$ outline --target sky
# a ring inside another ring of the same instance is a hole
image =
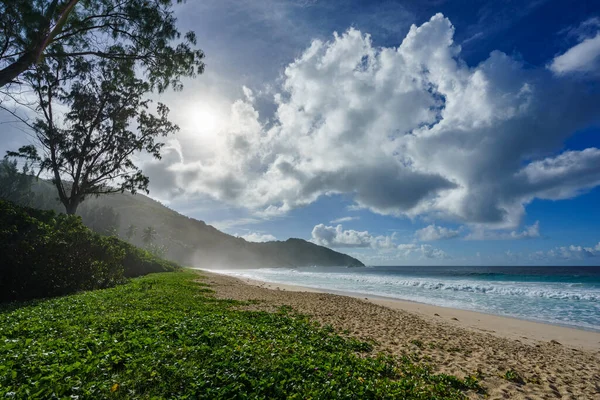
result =
[[[181,31],[194,30],[206,55],[206,73],[184,81],[184,91],[164,93],[156,99],[166,103],[181,131],[169,139],[161,161],[139,158],[150,179],[150,195],[175,210],[251,241],[282,240],[295,236],[347,253],[370,265],[600,265],[600,2],[589,0],[484,1],[446,0],[383,1],[283,0],[247,1],[238,0],[188,1],[175,9]],[[29,140],[5,116],[0,116],[0,152],[15,148]]]

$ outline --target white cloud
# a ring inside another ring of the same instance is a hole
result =
[[[336,223],[349,222],[354,220],[358,220],[361,218],[359,217],[344,217],[336,219],[335,219],[329,222],[332,223]]]
[[[430,245],[421,245],[420,249],[423,256],[423,257],[431,259],[445,259],[450,258],[443,250],[435,248]]]
[[[207,224],[211,225],[216,228],[220,230],[226,230],[233,227],[238,226],[242,226],[251,224],[255,224],[263,222],[263,220],[255,218],[240,218],[238,219],[232,219],[216,221],[207,222]]]
[[[524,230],[520,232],[514,231],[510,233],[511,238],[515,239],[536,238],[540,237],[539,226],[539,221],[537,221],[532,225],[530,226],[525,228]]]
[[[572,260],[584,260],[589,258],[600,257],[600,242],[593,247],[587,247],[579,245],[559,246],[545,252],[543,251],[537,251],[529,255],[531,259],[539,261],[549,261]]]
[[[249,88],[245,86],[242,87],[245,98],[250,102],[254,102],[255,99],[253,91]]]
[[[399,244],[397,247],[400,255],[404,257],[408,257],[412,254],[419,254],[422,259],[446,259],[450,258],[449,255],[442,250],[434,247],[428,244],[419,245],[413,244]]]
[[[536,221],[533,225],[527,226],[521,231],[512,231],[508,232],[494,231],[487,230],[481,227],[477,227],[469,234],[464,238],[468,240],[507,240],[528,239],[540,237],[539,225],[539,221]]]
[[[344,230],[343,229],[342,225],[337,225],[336,227],[319,224],[314,227],[312,231],[312,240],[317,244],[332,247],[370,247],[373,238],[368,231]]]
[[[454,230],[432,224],[415,232],[416,240],[423,241],[433,241],[458,237],[460,233],[459,230]]]
[[[584,21],[578,26],[572,26],[565,29],[559,31],[559,34],[565,34],[569,38],[576,38],[580,42],[590,37],[594,36],[600,29],[600,17],[591,17]]]
[[[371,246],[376,249],[379,249],[383,251],[387,251],[396,248],[396,244],[395,241],[396,237],[396,233],[395,232],[390,236],[384,236],[382,235],[374,237]]]
[[[275,241],[278,239],[274,236],[269,234],[264,234],[257,232],[251,232],[249,233],[244,235],[240,235],[236,234],[235,236],[241,237],[242,238],[249,242],[262,242]]]
[[[532,162],[519,172],[516,177],[520,182],[521,187],[534,191],[536,197],[544,199],[559,200],[573,197],[588,189],[592,188],[600,184],[600,149],[594,148],[589,148],[581,151],[567,151],[555,157],[551,157]]]
[[[419,247],[415,244],[409,243],[411,244],[399,244],[397,247],[398,250],[405,252],[410,252],[415,250]]]
[[[219,201],[251,210],[260,216],[279,215],[316,201],[319,197],[339,193],[351,195],[357,206],[381,214],[414,216],[423,215],[487,227],[513,229],[519,225],[527,204],[536,198],[560,199],[576,195],[600,183],[600,163],[595,162],[597,149],[558,154],[568,136],[600,118],[600,94],[581,82],[555,78],[544,69],[524,68],[520,62],[501,52],[494,52],[477,66],[468,66],[460,57],[460,47],[453,43],[454,28],[449,20],[438,14],[420,26],[413,26],[398,48],[376,48],[367,34],[351,29],[327,42],[316,40],[294,61],[285,68],[282,85],[275,97],[276,110],[273,116],[260,116],[247,91],[245,99],[233,103],[226,128],[199,144],[196,135],[179,136],[183,155],[166,156],[158,179],[151,173],[151,190],[158,188],[169,193],[206,194]]]
[[[600,33],[593,38],[589,38],[576,45],[563,54],[555,58],[550,65],[551,70],[558,75],[563,75],[569,73],[588,73],[592,72],[597,73],[600,65]]]
[[[396,247],[394,242],[395,238],[395,233],[391,236],[373,236],[367,231],[344,230],[342,225],[332,226],[327,226],[323,224],[319,224],[314,227],[311,234],[313,242],[319,245],[336,248],[361,248],[388,249],[392,249]]]

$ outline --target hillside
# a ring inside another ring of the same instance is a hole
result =
[[[126,230],[131,223],[137,227],[137,233],[129,242],[142,247],[142,230],[151,225],[157,232],[156,244],[166,247],[165,258],[189,266],[211,268],[301,267],[306,266],[348,266],[355,267],[364,266],[360,261],[352,257],[312,243],[302,239],[292,239],[263,243],[254,243],[222,232],[204,222],[181,215],[149,197],[139,194],[133,195],[126,193],[87,199],[77,212],[83,216],[84,222],[93,228],[95,223],[113,219],[116,224],[116,230],[121,238],[126,239]],[[56,203],[53,188],[48,182],[39,181],[33,187],[37,199],[36,203],[41,203],[44,208],[51,208],[62,212],[61,206]]]

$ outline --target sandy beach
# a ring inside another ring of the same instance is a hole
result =
[[[600,333],[562,327],[479,313],[392,299],[363,297],[327,293],[308,288],[236,278],[200,270],[218,297],[240,300],[259,300],[251,309],[273,311],[284,305],[291,306],[295,311],[309,316],[320,323],[332,325],[338,332],[376,342],[375,350],[395,354],[417,353],[425,362],[431,363],[437,371],[459,376],[478,375],[490,399],[600,399]],[[506,371],[512,371],[522,378],[522,383],[506,379]],[[481,398],[476,394],[470,394],[474,398]]]

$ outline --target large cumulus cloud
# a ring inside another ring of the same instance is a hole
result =
[[[274,98],[276,110],[272,116],[259,116],[252,91],[232,105],[227,128],[203,143],[202,151],[193,152],[198,139],[192,135],[180,138],[182,154],[176,162],[159,164],[169,177],[170,192],[203,193],[221,201],[248,208],[265,215],[279,214],[313,202],[321,196],[338,193],[350,194],[358,206],[383,214],[416,216],[427,215],[470,224],[508,228],[519,224],[526,205],[535,198],[560,199],[571,197],[600,183],[599,149],[561,152],[566,139],[579,129],[598,122],[600,95],[582,81],[556,76],[546,68],[526,68],[518,61],[500,52],[494,52],[478,66],[468,66],[460,57],[460,47],[453,42],[454,27],[443,15],[437,14],[421,26],[412,26],[398,48],[377,48],[369,36],[353,28],[327,42],[316,40],[293,62],[285,68],[280,88]]]

